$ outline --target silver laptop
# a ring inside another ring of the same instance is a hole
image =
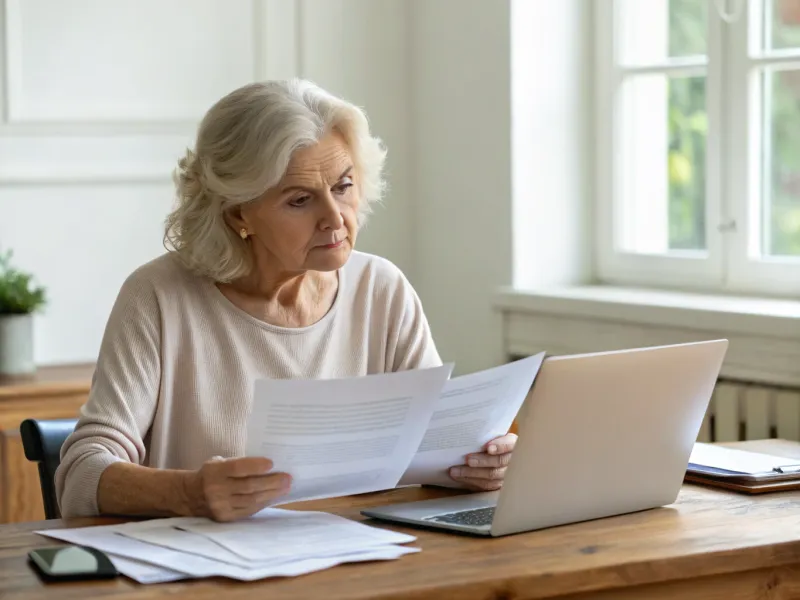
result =
[[[728,346],[725,340],[601,353],[546,358],[519,417],[519,440],[507,471],[502,491],[468,494],[447,498],[390,505],[361,511],[366,517],[491,536],[505,535],[650,509],[670,504],[676,500]]]

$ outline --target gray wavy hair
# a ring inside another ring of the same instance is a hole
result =
[[[188,149],[174,173],[177,195],[176,206],[166,219],[164,245],[176,254],[187,267],[218,282],[227,282],[248,274],[253,265],[248,245],[225,221],[224,212],[231,207],[257,199],[281,181],[294,151],[315,143],[329,131],[336,130],[344,137],[352,155],[361,197],[359,222],[363,223],[373,204],[382,198],[385,186],[382,173],[386,152],[380,140],[371,135],[365,113],[353,104],[332,95],[309,81],[295,79],[286,81],[271,81],[248,84],[228,94],[211,107],[200,123],[194,150]]]

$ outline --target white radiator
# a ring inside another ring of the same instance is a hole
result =
[[[773,438],[779,438],[800,441],[800,389],[783,388],[726,380],[720,380],[717,384],[705,419],[697,440],[703,442],[718,442]]]

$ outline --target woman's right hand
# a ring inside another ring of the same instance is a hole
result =
[[[222,522],[232,521],[250,516],[263,509],[276,499],[290,491],[291,476],[281,472],[270,473],[274,463],[267,458],[255,457],[243,457],[226,459],[215,457],[203,464],[202,468],[190,474],[187,491],[193,514],[210,518]]]

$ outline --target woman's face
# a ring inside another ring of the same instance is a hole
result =
[[[330,132],[315,145],[295,151],[285,175],[278,185],[267,191],[261,199],[243,206],[237,219],[247,231],[257,265],[274,265],[283,271],[300,272],[308,270],[333,271],[344,265],[353,249],[358,231],[358,211],[360,196],[356,173],[350,151],[343,138],[338,132]]]

